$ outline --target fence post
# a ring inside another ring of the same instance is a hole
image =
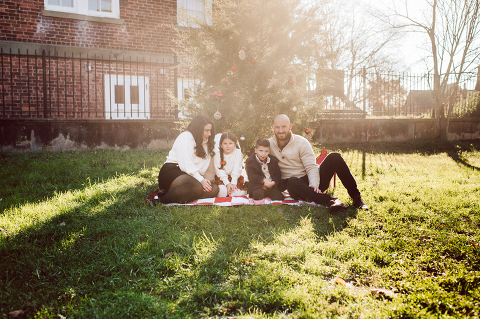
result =
[[[175,53],[174,58],[174,91],[175,99],[178,99],[178,72],[177,67],[178,67],[177,63],[178,61],[178,57]],[[175,104],[174,107],[174,117],[177,118],[178,118],[178,104]]]
[[[366,69],[364,65],[363,70],[363,102],[363,111],[366,112],[366,80]]]
[[[47,109],[47,89],[46,70],[47,72],[46,63],[46,54],[45,50],[42,50],[42,59],[43,79],[43,98],[44,114],[44,118],[47,118],[48,114]]]

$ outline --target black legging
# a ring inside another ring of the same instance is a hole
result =
[[[271,188],[267,188],[265,191],[263,188],[258,188],[253,191],[252,190],[251,197],[255,200],[259,200],[268,197],[273,200],[283,200],[284,198],[283,194],[280,192],[276,186],[275,186]]]
[[[321,205],[327,205],[334,197],[330,195],[321,193],[316,193],[313,188],[309,187],[308,176],[306,175],[301,178],[291,177],[287,179],[287,189],[291,198],[303,200],[309,202],[313,201]]]
[[[330,181],[334,174],[336,173],[339,178],[346,189],[351,198],[361,195],[357,187],[357,183],[352,175],[348,166],[343,158],[340,153],[333,152],[329,153],[320,165],[319,169],[320,177],[320,183],[319,187],[321,191],[325,191],[329,186]]]
[[[165,195],[160,198],[160,202],[167,204],[168,203],[186,203],[191,202],[200,198],[214,197],[218,194],[219,189],[217,185],[213,183],[211,184],[212,188],[212,192],[204,192],[202,184],[198,180],[191,176],[186,174],[184,174],[177,177],[172,183],[168,191]]]
[[[335,173],[336,173],[349,194],[352,198],[360,195],[356,182],[343,158],[339,153],[333,152],[334,153],[329,153],[320,165],[319,169],[321,182],[320,180],[319,188],[323,193],[328,187],[331,179]],[[322,205],[327,205],[334,197],[327,194],[317,193],[309,186],[308,176],[306,175],[300,178],[294,177],[286,179],[286,187],[289,193],[292,198],[315,202]]]

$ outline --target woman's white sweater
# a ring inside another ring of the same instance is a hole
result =
[[[204,158],[198,157],[195,153],[196,142],[191,132],[185,131],[180,134],[176,139],[168,155],[165,163],[177,163],[180,169],[184,172],[194,177],[200,182],[205,178],[203,176],[210,165],[211,157],[208,152],[207,142],[202,144],[207,156]]]

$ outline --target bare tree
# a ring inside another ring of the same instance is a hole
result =
[[[382,21],[387,23],[393,29],[400,29],[410,32],[420,32],[427,35],[429,43],[429,56],[425,57],[433,75],[433,85],[435,109],[436,127],[438,137],[446,137],[453,106],[462,74],[471,70],[479,64],[480,50],[479,44],[480,38],[480,0],[423,0],[425,9],[419,12],[417,8],[412,8],[412,1],[396,0],[387,5],[387,13],[377,15]],[[448,80],[452,75],[455,80],[455,90],[450,96],[446,96]],[[445,115],[444,108],[447,100],[449,105],[446,122],[441,120]],[[422,0],[415,0],[417,2]]]
[[[390,71],[399,63],[400,57],[388,54],[388,45],[394,41],[398,36],[398,31],[394,29],[385,30],[365,9],[365,5],[361,1],[341,0],[330,0],[323,3],[319,7],[324,25],[325,34],[323,38],[323,49],[318,51],[323,55],[319,57],[320,67],[331,69],[341,69],[347,71],[348,78],[346,96],[356,96],[361,93],[355,92],[355,88],[352,82],[355,76],[361,74],[362,68],[373,69],[378,72],[386,72]]]

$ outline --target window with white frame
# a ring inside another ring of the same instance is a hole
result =
[[[150,119],[149,96],[149,78],[147,77],[135,75],[126,76],[113,74],[106,74],[104,78],[105,80],[105,119]]]
[[[210,17],[212,10],[212,0],[177,0],[177,22],[179,26],[190,26],[197,27],[196,21],[197,19],[204,22],[211,23],[211,19]]]
[[[179,101],[186,99],[193,100],[193,96],[192,96],[195,92],[195,85],[199,85],[200,81],[199,79],[183,78],[179,78],[177,81],[178,95],[177,97]],[[179,118],[185,118],[185,117],[181,111],[177,114]]]
[[[119,0],[44,0],[45,10],[62,12],[76,14],[98,17],[113,18],[120,19],[119,4]]]

